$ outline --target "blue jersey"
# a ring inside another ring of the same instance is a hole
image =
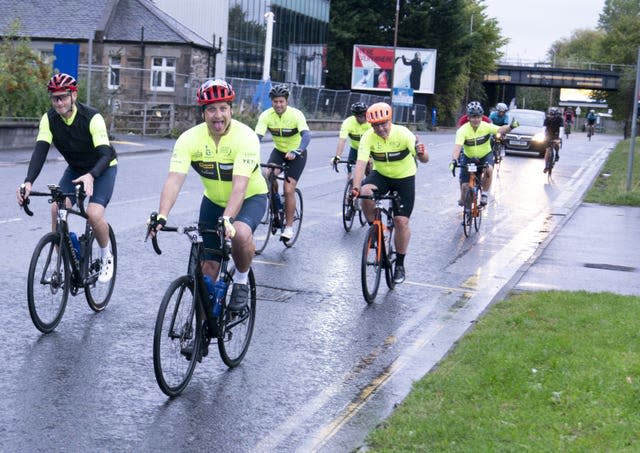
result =
[[[493,124],[500,126],[506,125],[510,125],[510,120],[508,115],[505,111],[505,113],[503,116],[499,116],[498,111],[494,111],[490,114],[489,118]]]

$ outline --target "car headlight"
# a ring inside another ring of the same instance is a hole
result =
[[[544,132],[540,132],[538,133],[537,133],[533,136],[532,141],[540,143],[544,141],[545,140],[545,136]]]

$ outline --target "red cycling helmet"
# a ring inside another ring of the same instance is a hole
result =
[[[223,80],[219,79],[214,80],[209,80],[204,83],[198,88],[196,96],[197,104],[200,105],[205,105],[218,102],[232,102],[235,98],[235,93],[231,85]]]
[[[65,90],[73,91],[77,91],[77,82],[75,78],[67,74],[63,73],[59,73],[54,75],[49,81],[47,87],[48,91],[50,92],[67,91]]]
[[[375,103],[368,108],[366,112],[366,118],[369,123],[380,123],[392,120],[392,107],[388,104],[383,102]]]

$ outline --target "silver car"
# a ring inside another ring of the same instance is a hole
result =
[[[520,151],[537,152],[542,157],[544,157],[545,151],[545,130],[543,125],[546,115],[543,111],[520,109],[514,109],[509,111],[510,118],[515,118],[520,125],[507,133],[504,141],[506,154],[510,151]]]

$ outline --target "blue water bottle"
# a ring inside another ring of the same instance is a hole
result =
[[[69,236],[75,252],[76,257],[79,259],[81,258],[81,253],[80,244],[77,236],[75,232],[69,232]]]
[[[276,199],[276,204],[278,209],[281,210],[283,209],[283,204],[281,196],[278,191],[275,195]]]
[[[207,291],[208,298],[209,300],[209,304],[212,309],[212,311],[215,315],[215,308],[216,304],[215,295],[215,291],[216,291],[212,280],[210,276],[206,275],[204,275],[203,280],[204,280]]]
[[[219,316],[221,311],[222,304],[222,300],[224,299],[227,287],[227,283],[224,280],[220,279],[215,282],[214,286],[215,302],[213,306],[213,312],[214,316]]]

